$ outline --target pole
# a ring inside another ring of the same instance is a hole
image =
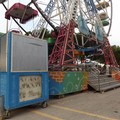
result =
[[[8,31],[8,27],[9,25],[8,20],[6,20],[6,34]],[[9,0],[8,0],[7,5],[7,9],[9,9]]]

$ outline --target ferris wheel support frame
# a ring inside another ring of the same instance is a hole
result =
[[[75,46],[74,45],[74,30],[76,26],[75,19],[77,11],[78,3],[79,3],[78,0],[72,1],[73,4],[69,3],[72,5],[70,6],[69,6],[71,14],[69,16],[68,14],[69,23],[67,25],[61,24],[61,27],[59,29],[59,33],[55,44],[51,54],[49,58],[49,68],[53,70],[61,70],[65,67],[71,66],[75,66],[76,65],[75,63],[76,61],[74,53]]]
[[[63,67],[68,66],[75,66],[75,59],[73,51],[74,51],[74,32],[75,24],[73,20],[71,20],[67,26],[64,26],[60,27],[58,36],[56,42],[49,59],[49,68],[53,70],[61,70]]]
[[[116,59],[111,46],[108,39],[104,37],[104,42],[103,47],[104,57],[106,65],[111,65],[109,66],[114,67],[118,68],[119,66]]]

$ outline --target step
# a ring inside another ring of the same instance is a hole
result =
[[[108,82],[104,82],[99,84],[88,84],[94,87],[94,88],[98,88],[101,87],[99,88],[110,86],[115,84],[119,84],[118,83],[117,81],[112,81]]]
[[[89,74],[89,77],[99,76],[100,78],[111,77],[105,74],[104,75],[98,74],[96,74],[92,73],[94,74]]]
[[[107,78],[101,79],[99,77],[99,81],[98,78],[89,78],[88,82],[93,84],[97,83],[95,84],[100,83],[112,81],[116,81],[110,77]]]
[[[95,89],[97,91],[102,91],[107,90],[112,88],[119,87],[120,86],[120,82],[116,81],[112,81],[110,82],[106,82],[99,85],[99,84],[94,85],[96,84],[88,84]]]
[[[120,82],[117,81],[110,76],[109,76],[105,74],[99,74],[95,72],[96,73],[92,72],[89,72],[89,78],[88,76],[89,81],[88,79],[88,84],[97,91],[105,91],[113,88],[120,87]]]
[[[98,80],[95,84],[95,82],[89,82],[89,84],[97,86],[98,85],[102,85],[107,84],[116,83],[118,81],[112,80],[108,81],[104,81],[100,82],[102,81],[98,82]]]
[[[95,90],[97,91],[104,91],[109,90],[115,88],[120,87],[120,83],[116,83],[116,84],[105,87],[100,88],[100,90],[98,89]]]

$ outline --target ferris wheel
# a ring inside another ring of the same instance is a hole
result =
[[[26,18],[24,24],[28,20],[27,17],[29,13],[30,14],[31,14],[28,9],[27,8],[31,6],[31,4],[33,4],[39,13],[39,20],[36,25],[33,29],[32,34],[32,36],[42,38],[44,38],[45,33],[47,29],[51,29],[52,31],[51,33],[52,37],[56,39],[56,41],[53,49],[49,59],[49,65],[52,66],[59,66],[60,68],[65,65],[69,65],[74,64],[76,60],[74,51],[76,47],[76,44],[81,48],[78,50],[89,51],[92,49],[85,49],[87,48],[98,49],[99,45],[100,47],[104,45],[105,49],[107,45],[108,47],[108,40],[107,40],[103,38],[107,38],[109,35],[112,23],[112,0],[60,0],[51,0],[46,3],[42,0],[41,1],[37,0],[32,0],[25,6],[25,10],[21,13],[23,15],[20,15],[21,22],[23,18]],[[109,59],[108,57],[109,53],[107,53],[105,58],[108,60]],[[34,17],[38,15],[37,14],[32,14],[30,20],[32,17],[34,15]],[[9,17],[11,12],[9,10],[8,15],[8,19]],[[105,52],[109,50],[104,49],[104,53]],[[114,56],[112,52],[112,57],[110,58],[114,58]],[[78,39],[78,35],[79,33],[80,37]],[[5,0],[0,1],[3,3]],[[27,14],[25,14],[27,11],[28,10],[28,14]],[[12,13],[11,16],[15,16]],[[44,7],[41,6],[44,5]],[[111,60],[114,61],[114,59]],[[77,33],[76,31],[77,28]]]
[[[78,24],[80,31],[82,33],[86,35],[90,34],[87,32],[90,31],[98,34],[96,37],[101,40],[102,38],[102,34],[109,36],[110,31],[112,23],[112,0],[78,0],[77,3],[78,3],[77,6],[75,15],[74,16],[76,24]],[[33,1],[36,5],[41,6],[41,3],[43,3],[47,4],[45,9],[43,10],[44,12],[47,16],[48,25],[49,24],[53,24],[52,27],[52,28],[56,29],[53,27],[60,27],[61,23],[66,24],[68,24],[69,20],[74,18],[70,18],[71,14],[74,14],[73,10],[71,9],[75,9],[75,5],[73,5],[74,3],[70,0],[51,0],[47,3],[43,2],[45,1],[40,1],[34,2],[34,0]],[[42,28],[46,26],[46,27],[50,27],[44,24],[46,24],[47,23],[44,19],[45,16],[43,15],[40,19],[36,27],[35,29],[34,27],[34,34],[36,37],[35,33],[36,31],[36,35],[38,31]],[[80,28],[81,27],[80,24],[82,24],[82,28]],[[51,21],[51,23],[48,22]],[[87,30],[82,30],[85,29]]]
[[[60,25],[63,26],[68,25],[71,19],[72,20],[73,20],[76,25],[75,24],[73,28],[70,29],[73,29],[78,28],[81,35],[81,37],[80,41],[82,41],[80,46],[84,47],[82,48],[89,47],[87,48],[92,47],[96,45],[98,49],[99,44],[103,43],[104,44],[105,40],[104,42],[103,38],[108,36],[109,35],[112,23],[112,1],[108,1],[102,0],[101,1],[95,0],[80,0],[70,1],[72,0],[65,1],[63,0],[58,2],[61,6],[59,10],[59,14],[56,15],[62,15],[62,20],[60,20]],[[57,52],[53,50],[54,51],[51,58],[51,62],[50,63],[54,64],[53,60],[54,56],[56,60],[56,56],[53,55]],[[74,56],[68,57],[71,54],[67,55],[67,56],[70,60],[71,57],[71,61],[73,60]],[[91,45],[91,40],[92,40],[94,44]],[[75,35],[76,34],[74,29],[74,33],[71,33]],[[88,52],[91,49],[87,49]],[[58,55],[57,57],[59,58],[60,56]],[[58,45],[57,47],[54,49],[57,49]],[[77,44],[79,41],[78,39]],[[73,49],[73,47],[70,48]],[[63,63],[62,63],[60,64],[65,64]],[[58,42],[57,44],[59,44]],[[61,37],[61,34],[60,35]]]
[[[112,0],[77,0],[77,5],[74,4],[75,2],[71,0],[50,0],[47,2],[46,2],[43,0],[31,0],[30,3],[34,3],[37,8],[39,9],[40,12],[38,19],[40,20],[35,22],[37,23],[36,25],[33,29],[34,34],[36,37],[38,33],[36,32],[40,31],[40,29],[47,27],[52,26],[53,29],[55,29],[55,27],[60,27],[61,23],[66,24],[68,24],[69,20],[72,19],[73,19],[71,14],[74,14],[75,11],[76,12],[75,15],[73,16],[75,20],[75,23],[79,25],[78,26],[80,30],[80,32],[84,34],[88,34],[87,28],[90,31],[95,32],[93,33],[99,32],[99,29],[103,29],[101,31],[108,36],[109,36],[110,31],[112,23]],[[85,28],[86,30],[87,31],[82,30],[81,26],[78,24],[82,24],[84,30]],[[0,3],[5,4],[3,3],[7,0],[1,0]],[[76,10],[74,11],[73,8],[74,10],[76,6]],[[29,2],[28,5],[30,5]],[[24,17],[24,15],[21,16]],[[42,17],[41,15],[42,13]],[[96,30],[95,28],[96,26]]]
[[[95,49],[100,45],[106,44],[106,40],[103,38],[109,36],[110,31],[112,23],[112,1],[110,0],[73,0],[75,1],[69,0],[50,0],[44,12],[40,9],[38,5],[33,1],[34,4],[41,14],[44,19],[43,21],[42,17],[39,22],[40,23],[44,26],[46,22],[54,29],[53,36],[57,36],[56,39],[56,43],[53,49],[52,53],[50,57],[49,64],[61,66],[65,64],[68,64],[75,61],[74,58],[74,52],[73,54],[74,48],[74,42],[73,37],[77,35],[76,34],[75,29],[77,28],[81,36],[81,40],[76,40],[78,45],[79,41],[81,41],[79,46],[82,46],[83,48],[97,46]],[[41,25],[39,23],[34,32],[34,33],[39,31],[40,31]],[[63,44],[65,44],[65,50],[62,51],[63,47],[62,49]],[[112,58],[114,57],[113,53],[109,53],[112,54]],[[71,54],[66,54],[66,57],[65,54],[67,52]],[[74,35],[74,36],[71,35],[75,34]],[[64,35],[66,34],[67,36]],[[67,41],[69,40],[70,42]],[[90,44],[93,43],[92,45]]]
[[[98,24],[98,26],[102,28],[103,27],[105,28],[103,28],[104,30],[106,35],[109,36],[110,31],[112,23],[112,0],[83,0],[79,1],[81,2],[81,8],[80,8],[84,19],[86,20],[89,27],[91,31],[92,31],[96,32],[93,27],[97,24]]]

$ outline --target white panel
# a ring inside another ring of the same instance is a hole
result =
[[[7,35],[5,35],[1,37],[0,42],[0,72],[6,72],[7,70]]]
[[[19,100],[21,102],[31,100],[38,98],[40,98],[42,93],[41,94],[42,90],[41,81],[41,76],[22,76],[18,79],[20,80],[19,95],[20,95]]]

